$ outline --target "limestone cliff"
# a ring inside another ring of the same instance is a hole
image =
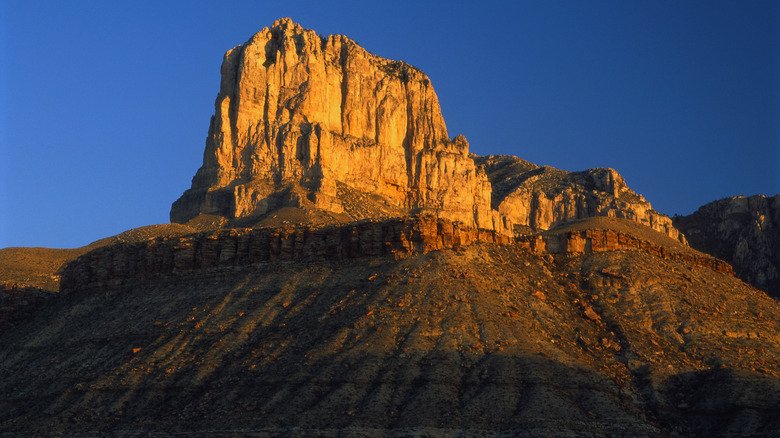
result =
[[[603,168],[590,169],[579,172],[569,172],[546,166],[539,166],[513,156],[489,156],[476,158],[477,163],[485,169],[493,189],[493,208],[519,229],[536,230],[545,230],[576,219],[601,216],[623,218],[640,223],[685,243],[685,237],[674,227],[670,218],[653,210],[649,202],[629,188],[620,174],[613,169]]]
[[[448,249],[459,251],[464,247],[478,242],[513,246],[540,254],[588,254],[610,251],[640,251],[662,259],[680,261],[692,266],[704,267],[723,274],[734,275],[731,266],[720,260],[698,252],[667,237],[623,219],[577,221],[564,228],[532,236],[520,236],[514,239],[492,230],[482,230],[466,227],[459,223],[426,215],[414,217],[360,221],[348,225],[319,227],[306,225],[298,227],[228,229],[180,235],[165,235],[141,241],[123,241],[116,238],[115,243],[94,249],[67,265],[63,273],[60,293],[66,294],[79,290],[108,288],[140,283],[167,275],[189,273],[202,273],[213,269],[232,270],[281,261],[317,263],[360,258],[405,257]]]
[[[711,254],[732,264],[740,278],[776,297],[780,297],[780,195],[772,196],[757,195],[749,197],[742,196],[723,199],[704,205],[691,215],[675,218],[675,224],[687,237],[692,247]]]
[[[514,241],[506,235],[490,230],[479,230],[463,226],[459,223],[426,215],[415,217],[398,218],[381,221],[366,220],[347,225],[326,227],[308,226],[279,228],[229,229],[198,233],[182,236],[163,236],[141,242],[120,243],[92,251],[68,265],[64,272],[60,292],[64,294],[81,289],[119,286],[149,279],[156,276],[176,273],[205,271],[211,269],[239,269],[263,263],[282,261],[318,262],[389,256],[401,257],[445,249],[457,249],[478,242],[497,244],[510,244]]]
[[[192,186],[172,205],[171,221],[184,223],[203,213],[232,219],[264,214],[280,206],[315,208],[336,213],[347,213],[344,194],[353,191],[379,195],[387,211],[402,212],[424,210],[472,226],[499,230],[509,228],[491,208],[491,188],[486,176],[468,155],[468,143],[461,135],[450,141],[435,92],[427,75],[410,65],[372,55],[348,38],[340,35],[321,37],[286,18],[255,34],[249,41],[225,53],[221,71],[221,84],[208,134],[203,164],[193,179]]]

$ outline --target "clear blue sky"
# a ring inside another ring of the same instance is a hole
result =
[[[780,69],[780,1],[567,1],[443,2],[394,1],[314,2],[30,1],[0,0],[0,246],[76,247],[139,226],[167,222],[170,205],[188,186],[201,161],[209,122],[219,84],[219,69],[223,53],[285,15],[320,34],[346,34],[374,54],[411,63],[428,74],[437,92],[450,135],[465,134],[475,154],[507,154],[568,170],[612,166],[660,212],[688,214],[700,205],[726,196],[779,193]]]

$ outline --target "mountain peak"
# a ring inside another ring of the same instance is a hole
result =
[[[435,91],[424,72],[404,62],[385,59],[370,53],[348,38],[338,35],[324,37],[284,17],[225,54],[221,69],[222,80],[207,138],[203,164],[192,180],[192,186],[171,207],[171,222],[216,226],[256,226],[281,209],[297,209],[296,217],[307,216],[303,222],[346,223],[361,219],[398,217],[423,213],[510,235],[525,228],[548,229],[568,221],[593,216],[610,216],[630,219],[684,241],[668,217],[654,211],[648,202],[627,188],[622,177],[611,168],[573,173],[547,167],[518,165],[518,158],[480,158],[469,154],[469,144],[461,134],[450,140]]]
[[[278,19],[272,24],[271,29],[303,29],[299,24],[294,22],[291,17],[283,17]]]
[[[490,206],[490,183],[468,155],[468,145],[463,138],[450,142],[437,97],[427,76],[414,67],[372,55],[344,36],[321,37],[285,17],[254,35],[249,41],[227,52],[221,68],[222,80],[206,144],[203,165],[194,177],[192,187],[172,206],[171,219],[175,222],[187,222],[201,214],[220,216],[230,220],[261,216],[282,206],[321,210],[353,220],[363,218],[349,202],[350,192],[372,197],[374,210],[388,216],[423,211],[481,228],[504,230],[511,229]]]

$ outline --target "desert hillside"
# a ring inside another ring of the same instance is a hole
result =
[[[780,304],[771,296],[777,283],[777,196],[721,200],[688,217],[671,219],[658,212],[612,168],[565,171],[514,157],[473,155],[464,136],[449,137],[431,79],[412,65],[375,56],[344,35],[323,36],[283,18],[226,53],[202,162],[189,187],[171,206],[171,223],[140,227],[77,249],[0,248],[0,436],[221,437],[439,437],[482,436],[565,437],[780,437]]]
[[[563,255],[539,254],[515,244],[475,243],[461,247],[332,260],[292,259],[238,266],[227,261],[203,268],[137,276],[116,286],[101,284],[69,290],[26,322],[1,336],[4,402],[0,421],[5,431],[74,432],[133,430],[268,433],[273,430],[298,430],[301,435],[349,433],[442,434],[483,431],[539,436],[578,434],[609,436],[624,430],[644,436],[667,436],[672,431],[704,437],[740,431],[778,431],[777,417],[770,408],[779,394],[780,309],[773,300],[729,274],[632,249]]]

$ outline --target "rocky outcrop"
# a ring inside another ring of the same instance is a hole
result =
[[[730,265],[716,258],[688,251],[677,251],[645,241],[632,235],[606,229],[586,230],[518,237],[518,245],[538,253],[555,254],[567,254],[571,255],[595,253],[609,251],[641,251],[655,256],[665,260],[679,261],[692,266],[706,267],[720,273],[734,275],[734,271]]]
[[[431,216],[419,216],[384,220],[367,220],[343,226],[309,226],[245,229],[229,229],[185,235],[164,236],[138,242],[125,242],[95,249],[67,265],[63,273],[60,292],[67,293],[75,290],[127,285],[169,274],[177,274],[212,269],[232,269],[278,261],[313,262],[390,256],[401,257],[445,249],[457,249],[478,242],[513,245],[541,254],[587,254],[609,251],[641,251],[666,260],[673,260],[734,275],[728,264],[680,245],[676,248],[654,242],[641,236],[609,229],[570,230],[515,238],[490,230],[470,228],[461,223]]]
[[[222,80],[208,134],[203,164],[193,179],[192,185],[171,208],[171,222],[186,223],[200,214],[239,218],[263,214],[281,206],[316,208],[337,213],[346,212],[342,192],[351,190],[378,195],[390,206],[408,212],[429,211],[440,217],[463,222],[469,226],[501,230],[511,229],[491,207],[491,188],[486,176],[468,155],[468,144],[464,137],[449,138],[436,95],[429,79],[423,72],[403,62],[387,60],[371,54],[346,37],[338,35],[322,37],[285,18],[255,34],[249,41],[225,53],[221,70]]]
[[[493,188],[493,207],[517,227],[535,231],[548,229],[573,220],[590,217],[603,216],[628,219],[640,223],[685,243],[685,237],[674,227],[670,218],[653,210],[649,202],[629,188],[620,174],[612,168],[598,168],[577,172],[569,172],[546,166],[540,166],[512,156],[487,156],[476,158],[477,163],[486,171]]]
[[[729,262],[734,268],[738,276],[747,282],[775,297],[780,299],[780,195],[771,196],[756,195],[749,197],[740,196],[722,199],[702,206],[694,214],[674,218],[674,223],[686,236],[692,247]]]
[[[452,221],[431,216],[377,221],[365,221],[338,227],[317,227],[311,226],[270,229],[232,229],[181,236],[160,237],[142,242],[123,243],[96,249],[70,263],[63,272],[60,291],[66,293],[78,289],[124,285],[164,274],[179,273],[214,268],[237,268],[265,262],[334,260],[395,255],[420,254],[447,248],[456,248],[476,242],[508,244],[512,241],[510,237],[491,230],[477,230]]]

